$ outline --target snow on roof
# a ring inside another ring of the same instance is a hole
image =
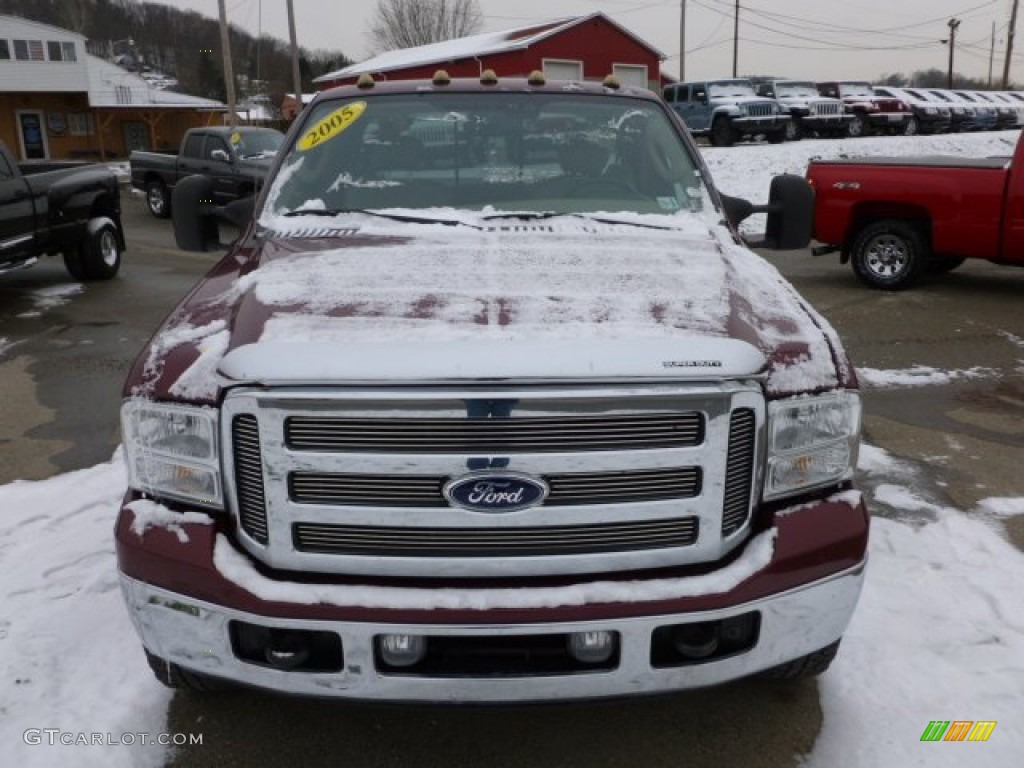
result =
[[[117,107],[184,108],[215,110],[224,110],[227,106],[218,101],[156,88],[144,78],[117,66],[101,58],[88,54],[86,58],[88,75],[88,93],[90,107]]]
[[[567,17],[515,28],[481,34],[410,48],[389,51],[367,60],[326,74],[314,79],[314,83],[329,82],[368,73],[385,72],[425,65],[525,49],[538,42],[595,18],[603,19],[664,60],[664,54],[601,12],[595,12],[587,15]]]

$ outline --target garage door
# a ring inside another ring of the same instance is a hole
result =
[[[644,88],[649,88],[647,65],[614,64],[613,67],[613,72],[621,84],[626,85]]]
[[[559,60],[553,60],[545,59],[543,62],[543,71],[547,79],[552,80],[562,80],[583,81],[583,65],[581,61]]]

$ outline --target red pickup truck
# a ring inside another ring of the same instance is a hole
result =
[[[955,157],[852,158],[811,161],[806,174],[816,193],[814,238],[824,245],[814,248],[816,256],[840,250],[842,263],[851,262],[856,276],[870,287],[896,291],[910,287],[925,273],[944,273],[959,267],[966,258],[980,258],[997,264],[1024,265],[1024,176],[1019,169],[1024,161],[1024,146],[1019,141],[1012,157],[965,158]]]

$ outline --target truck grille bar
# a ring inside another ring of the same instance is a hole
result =
[[[466,419],[459,421],[448,419],[414,418],[371,419],[319,417],[289,417],[285,424],[285,442],[292,450],[334,452],[384,453],[498,453],[514,451],[540,452],[642,450],[698,446],[704,441],[704,418],[700,413],[685,412],[646,415],[612,416],[539,417],[508,419]]]
[[[728,456],[726,466],[722,529],[722,536],[728,536],[743,527],[749,515],[753,475],[753,465],[756,440],[756,418],[752,409],[737,409],[732,413],[730,425]]]
[[[250,537],[264,546],[269,542],[258,423],[256,417],[250,414],[242,414],[235,417],[232,423],[235,477],[240,523],[242,527]]]
[[[317,504],[347,506],[402,507],[447,507],[448,503],[442,493],[442,487],[451,477],[400,475],[359,475],[297,472],[289,474],[289,494],[292,501],[301,504]],[[554,506],[647,502],[696,497],[701,491],[701,470],[692,466],[657,470],[561,474],[542,476],[551,490],[543,505]]]
[[[293,526],[293,542],[298,551],[340,555],[436,557],[515,557],[571,555],[689,546],[697,540],[699,518],[689,517],[683,519],[588,525],[473,529],[447,528],[397,528],[299,523]]]

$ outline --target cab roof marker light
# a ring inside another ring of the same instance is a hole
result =
[[[432,84],[436,86],[446,86],[451,84],[451,77],[447,71],[443,69],[439,69],[434,74],[432,80]]]
[[[486,69],[481,74],[480,79],[480,83],[484,85],[498,85],[498,78],[494,69]]]
[[[361,89],[371,89],[375,87],[375,81],[372,75],[368,73],[362,73],[357,80],[356,86]]]
[[[533,70],[530,74],[527,81],[530,86],[536,86],[538,87],[546,85],[547,82],[545,74],[539,70]]]

